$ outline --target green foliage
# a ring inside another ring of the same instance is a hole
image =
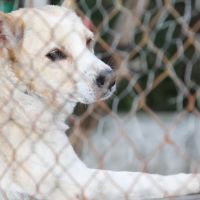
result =
[[[178,51],[182,48],[188,37],[184,32],[183,27],[173,15],[169,11],[163,12],[154,25],[151,24],[152,20],[157,15],[164,5],[165,1],[151,0],[153,1],[149,1],[149,5],[142,18],[143,25],[149,30],[148,34],[149,40],[151,40],[155,46],[165,57],[170,62],[174,57]],[[135,32],[133,46],[140,49],[134,57],[130,58],[130,63],[135,62],[135,60],[140,59],[143,63],[144,67],[139,67],[139,71],[134,69],[130,68],[130,73],[139,78],[135,84],[139,84],[144,92],[149,86],[150,77],[153,76],[154,80],[169,67],[164,61],[164,58],[158,56],[158,52],[151,49],[148,42],[141,49],[139,45],[146,35],[140,25]],[[200,75],[199,69],[200,61],[197,50],[193,45],[189,45],[179,57],[178,55],[177,60],[172,62],[173,65],[171,70],[174,72],[177,80],[182,82],[189,91],[193,88],[197,88],[200,83],[199,79]],[[147,95],[146,100],[148,106],[154,110],[159,111],[175,111],[179,105],[186,106],[185,101],[180,103],[177,99],[180,94],[184,96],[181,92],[181,88],[175,81],[168,77],[161,81],[161,83]],[[124,79],[119,82],[116,94],[118,98],[118,103],[110,100],[109,104],[111,108],[114,104],[118,107],[114,110],[121,112],[128,112],[131,108],[133,103],[139,94],[133,90],[135,85],[129,86],[130,82]],[[97,5],[96,1],[90,0],[80,1],[84,12],[90,15],[89,16],[97,27],[102,22],[105,17],[105,10],[108,16],[110,11],[113,7],[115,2],[110,0],[109,1],[101,0],[102,4]],[[186,2],[183,0],[172,0],[173,6],[179,14],[180,16],[184,16],[186,11]],[[103,28],[102,31],[101,36],[108,44],[112,44],[114,38],[112,34],[108,29]],[[111,31],[114,27],[120,13],[110,20],[108,26]],[[188,0],[187,3],[191,3],[191,12],[194,10],[194,0]],[[189,77],[190,81],[186,80],[186,76]],[[130,54],[128,50],[126,54]],[[189,73],[191,70],[191,76]]]
[[[14,8],[14,6],[15,0],[2,0],[0,3],[0,11],[7,12],[5,13],[11,12]]]

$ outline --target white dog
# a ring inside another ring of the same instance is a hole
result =
[[[115,77],[110,67],[97,58],[93,53],[93,44],[94,36],[84,25],[79,17],[69,8],[53,6],[48,6],[42,9],[23,9],[7,14],[0,13],[0,185],[2,193],[0,199],[14,200],[19,199],[25,199],[29,196],[39,199],[56,200],[100,200],[145,199],[184,195],[200,192],[200,176],[196,174],[183,174],[171,176],[164,176],[139,173],[106,171],[87,168],[76,155],[65,133],[67,126],[64,119],[72,113],[77,102],[92,103],[100,99],[107,99],[115,89]],[[23,197],[17,194],[26,194]]]

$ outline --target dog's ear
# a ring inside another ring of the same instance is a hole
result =
[[[64,0],[62,6],[67,8],[75,10],[77,8],[76,1],[77,0]]]
[[[24,24],[22,19],[18,17],[12,16],[11,14],[7,14],[0,12],[0,48],[13,48],[17,45],[19,44],[22,39],[24,30]]]

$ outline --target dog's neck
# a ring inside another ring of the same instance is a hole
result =
[[[48,124],[54,124],[54,126],[59,126],[59,128],[66,129],[68,128],[64,121],[72,114],[76,103],[72,102],[66,100],[63,104],[55,106],[55,104],[48,105],[41,97],[36,94],[32,93],[26,85],[22,83],[16,75],[13,69],[12,62],[4,61],[0,58],[0,67],[2,68],[0,71],[0,91],[2,91],[0,95],[0,105],[3,109],[7,116],[9,115],[14,120],[21,119],[23,118],[28,123],[25,125],[31,125],[29,119],[33,119],[38,120],[42,127],[50,126]],[[12,105],[16,105],[15,107]],[[1,123],[1,118],[0,121]]]

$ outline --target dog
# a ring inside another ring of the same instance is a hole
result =
[[[168,197],[200,193],[200,174],[182,174],[167,176],[148,174],[137,172],[122,172],[106,171],[98,169],[89,169],[78,157],[74,151],[65,133],[68,127],[64,120],[72,114],[75,105],[79,102],[88,104],[109,98],[114,92],[116,85],[116,75],[110,67],[95,56],[93,51],[94,35],[70,7],[68,3],[64,2],[63,6],[47,6],[41,9],[31,8],[17,10],[9,14],[0,13],[0,141],[0,176],[1,200],[6,199],[12,200],[33,198],[51,200],[99,200],[146,199]]]

